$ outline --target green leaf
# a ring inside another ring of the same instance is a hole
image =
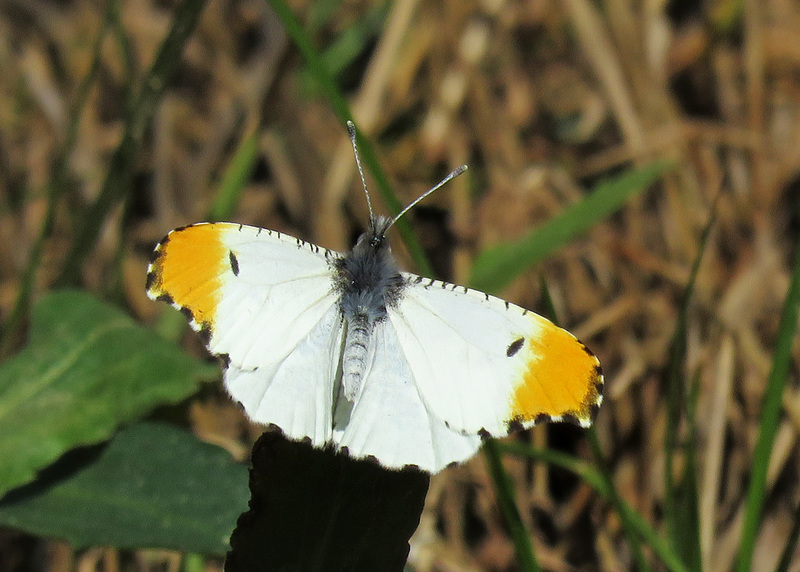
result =
[[[525,237],[514,243],[499,244],[481,253],[474,264],[469,284],[474,288],[489,292],[499,292],[509,284],[519,275],[541,261],[556,250],[621,208],[630,197],[647,187],[671,166],[669,162],[655,162],[643,168],[632,170],[598,185],[594,191],[581,201],[570,206],[562,214],[539,227]]]
[[[215,379],[219,374],[215,366],[196,361],[142,327],[116,308],[82,292],[68,290],[51,294],[42,299],[33,310],[29,345],[0,367],[0,493],[33,479],[37,470],[49,464],[67,450],[76,446],[98,443],[109,438],[117,426],[141,416],[159,404],[180,402],[194,392],[198,381]]]
[[[142,423],[123,430],[102,450],[98,459],[74,474],[43,488],[38,482],[13,492],[0,501],[0,523],[41,536],[65,539],[76,548],[101,545],[131,548],[163,548],[222,555],[228,551],[228,539],[240,513],[246,509],[248,500],[247,468],[235,462],[225,450],[199,440],[190,433],[164,424]]]

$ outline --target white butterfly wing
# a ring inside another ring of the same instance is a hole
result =
[[[429,411],[455,431],[484,436],[501,436],[544,420],[565,420],[588,426],[602,399],[603,378],[597,358],[571,334],[534,313],[495,297],[465,287],[403,273],[407,285],[398,304],[389,310],[389,318],[423,400]]]
[[[335,305],[330,307],[317,325],[282,360],[263,359],[264,365],[251,369],[245,369],[232,363],[225,370],[225,385],[231,395],[242,404],[251,419],[256,422],[280,427],[288,437],[299,440],[308,438],[314,446],[322,446],[331,440],[332,419],[333,381],[336,378],[342,341],[342,330],[339,308]]]
[[[341,341],[341,321],[333,289],[330,263],[339,254],[273,231],[230,223],[201,223],[172,231],[157,247],[148,272],[148,293],[151,298],[165,300],[189,316],[192,327],[200,332],[211,352],[223,356],[228,366],[225,378],[226,386],[233,398],[241,402],[251,419],[257,422],[277,424],[292,438],[310,437],[314,444],[322,444],[330,438],[333,383]]]
[[[570,420],[586,426],[601,400],[603,378],[596,357],[573,336],[543,318],[497,298],[461,287],[404,273],[406,285],[398,302],[388,308],[388,319],[377,322],[369,336],[369,360],[360,392],[353,403],[347,401],[341,386],[341,359],[344,329],[334,282],[334,262],[342,255],[273,231],[227,223],[205,223],[174,230],[158,245],[148,272],[148,295],[168,302],[189,316],[191,325],[202,334],[210,351],[224,357],[227,365],[225,386],[255,422],[278,425],[291,439],[309,439],[316,447],[332,441],[355,457],[373,457],[385,466],[395,468],[411,465],[433,472],[473,456],[484,437],[498,435],[545,420]]]
[[[448,428],[440,419],[430,414],[419,392],[419,385],[400,346],[393,326],[388,320],[377,323],[371,334],[369,366],[361,391],[353,404],[345,402],[342,393],[335,418],[333,438],[338,447],[346,448],[350,456],[374,458],[384,467],[399,469],[410,464],[434,474],[452,463],[466,460],[475,454],[481,445],[481,439],[477,434],[466,435]]]

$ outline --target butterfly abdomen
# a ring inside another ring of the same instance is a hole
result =
[[[374,322],[370,322],[366,313],[357,313],[346,319],[346,331],[344,347],[342,355],[342,381],[345,396],[349,402],[354,402],[359,394],[367,366],[369,344]]]
[[[391,254],[388,244],[384,239],[385,220],[379,219],[374,221],[371,230],[361,235],[354,248],[345,256],[334,262],[334,278],[336,289],[340,292],[339,305],[346,328],[345,342],[342,357],[342,381],[346,398],[352,402],[358,397],[363,380],[366,376],[370,350],[374,342],[372,335],[376,324],[386,319],[388,307],[395,305],[400,299],[404,281]]]

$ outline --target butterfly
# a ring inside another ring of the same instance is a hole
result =
[[[598,358],[570,333],[537,314],[499,298],[466,287],[401,271],[391,253],[386,231],[411,207],[467,168],[462,166],[391,219],[373,215],[370,203],[370,226],[347,254],[333,251],[275,231],[233,223],[199,223],[173,230],[156,247],[147,274],[148,297],[167,302],[185,314],[210,351],[223,359],[225,388],[253,421],[281,430],[288,438],[345,452],[352,457],[371,459],[392,470],[411,466],[432,473],[473,457],[485,439],[507,435],[545,421],[568,421],[588,428],[602,401],[603,377]],[[347,124],[363,183],[364,178],[355,141],[355,126]]]

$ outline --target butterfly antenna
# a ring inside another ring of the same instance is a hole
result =
[[[387,227],[387,230],[409,210],[422,200],[456,177],[464,173],[468,169],[467,165],[461,165],[451,172],[436,185],[413,201],[408,205],[397,215],[393,218]]]
[[[353,149],[357,166],[364,190],[369,211],[370,223],[372,225],[374,221],[374,217],[371,202],[366,183],[365,178],[357,148],[356,137],[356,127],[352,121],[348,120],[346,124],[348,133]]]

